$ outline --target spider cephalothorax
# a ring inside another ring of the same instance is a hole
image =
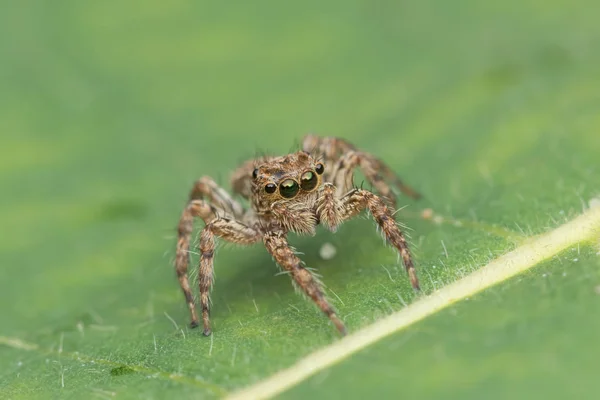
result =
[[[278,225],[285,230],[298,233],[313,234],[317,224],[317,214],[314,212],[324,171],[324,165],[310,156],[307,152],[301,151],[283,157],[269,158],[258,160],[252,173],[252,203],[254,212],[263,224],[270,225],[272,230]]]
[[[413,287],[418,290],[419,285],[406,240],[394,220],[392,208],[385,203],[384,198],[394,207],[396,198],[390,187],[394,186],[412,197],[418,197],[417,193],[402,183],[384,163],[368,153],[360,152],[351,144],[338,138],[309,135],[303,139],[303,150],[281,157],[265,157],[246,162],[233,173],[232,182],[234,192],[250,200],[251,208],[246,210],[210,178],[204,177],[196,182],[190,194],[190,199],[180,219],[175,268],[191,314],[191,326],[196,327],[199,322],[187,275],[190,239],[195,216],[204,219],[205,225],[200,236],[200,258],[199,279],[200,299],[205,336],[211,333],[209,317],[209,293],[213,276],[213,261],[216,237],[235,243],[248,245],[262,242],[278,264],[288,272],[297,285],[332,321],[343,335],[347,331],[326,298],[321,285],[289,246],[286,237],[288,233],[313,234],[320,223],[333,232],[344,221],[365,210],[369,211],[381,229],[388,242],[399,251]],[[353,186],[353,170],[358,167],[380,195]]]

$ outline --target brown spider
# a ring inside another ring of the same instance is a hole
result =
[[[367,209],[378,224],[388,241],[399,251],[413,288],[418,291],[419,285],[407,243],[394,218],[392,209],[386,205],[384,198],[395,207],[396,198],[390,187],[390,183],[414,199],[420,195],[401,182],[385,164],[370,154],[360,151],[343,139],[308,135],[303,140],[303,150],[280,157],[264,157],[246,162],[233,173],[231,182],[234,192],[251,201],[251,208],[247,210],[209,177],[203,177],[194,184],[179,223],[175,265],[177,275],[191,314],[191,327],[198,327],[199,321],[187,275],[189,260],[189,246],[195,217],[203,218],[205,225],[200,236],[199,292],[205,336],[211,334],[209,315],[209,292],[212,285],[215,238],[221,238],[230,242],[246,245],[262,242],[278,264],[291,275],[293,281],[330,319],[344,336],[346,328],[326,298],[321,284],[303,264],[289,244],[286,237],[289,232],[313,235],[319,223],[334,232],[341,223]],[[353,186],[353,170],[358,167],[381,196]]]

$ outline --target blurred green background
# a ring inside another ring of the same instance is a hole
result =
[[[600,190],[600,7],[598,1],[332,1],[328,2],[84,1],[22,1],[0,3],[0,323],[0,393],[3,398],[57,397],[146,398],[217,396],[259,380],[338,338],[333,328],[312,306],[297,295],[260,246],[249,249],[222,247],[216,259],[212,341],[187,328],[188,314],[171,266],[176,223],[193,180],[206,173],[227,187],[229,172],[240,162],[262,151],[280,155],[296,148],[305,132],[341,136],[379,156],[426,197],[419,203],[403,199],[408,208],[397,215],[411,228],[412,244],[426,293],[461,276],[520,243],[527,236],[545,231],[577,215]],[[430,338],[403,349],[386,370],[407,379],[379,381],[364,371],[369,361],[343,367],[341,380],[321,376],[309,386],[319,393],[341,393],[340,386],[359,373],[354,383],[381,397],[404,391],[418,398],[487,397],[494,388],[508,387],[507,396],[545,398],[598,392],[590,355],[600,355],[596,340],[586,334],[600,325],[570,308],[549,306],[579,299],[584,310],[597,310],[598,296],[586,296],[599,281],[596,250],[582,245],[582,257],[563,256],[546,267],[557,280],[570,267],[579,269],[565,289],[535,279],[488,292],[464,318],[414,327],[411,334],[426,331]],[[310,266],[318,268],[351,331],[402,307],[413,295],[393,252],[383,246],[370,221],[351,221],[335,236],[321,232],[314,238],[292,239]],[[568,371],[558,368],[546,371],[544,357],[558,342],[539,339],[560,330],[565,357],[586,356],[587,363],[572,362]],[[418,218],[420,208],[431,207],[452,223],[436,225]],[[319,247],[325,240],[335,244],[339,255],[329,263],[318,258]],[[416,378],[434,364],[445,374],[434,386]],[[541,317],[545,330],[510,328]],[[439,348],[456,348],[456,343],[477,343],[440,358]],[[509,315],[500,326],[490,310],[500,306]],[[459,378],[472,370],[480,373],[466,389]],[[522,391],[533,378],[547,391]],[[519,352],[524,334],[537,351]],[[524,304],[538,304],[528,313],[518,313]],[[495,334],[477,325],[488,321]],[[499,335],[502,340],[486,340],[487,335]],[[513,369],[525,363],[533,369]]]

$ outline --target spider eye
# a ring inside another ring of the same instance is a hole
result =
[[[323,174],[324,170],[324,165],[322,163],[318,163],[315,168],[316,173],[320,175]]]
[[[311,171],[306,171],[301,177],[301,181],[300,185],[302,189],[306,191],[310,191],[314,189],[316,186],[318,182],[318,178],[316,174]]]
[[[276,191],[277,187],[275,184],[271,183],[270,183],[265,186],[265,192],[272,194],[273,193]]]
[[[258,169],[254,169],[252,173],[252,178],[255,179],[258,177]]]
[[[285,198],[291,198],[295,197],[298,192],[300,188],[297,182],[291,179],[287,179],[280,184],[279,189],[281,196]]]

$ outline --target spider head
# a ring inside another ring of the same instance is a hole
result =
[[[324,171],[324,165],[320,161],[316,160],[306,152],[300,151],[289,155],[266,160],[258,164],[252,173],[253,193],[263,203],[271,204],[275,202],[292,202],[301,203],[307,201],[307,199],[314,198],[317,191],[322,182],[322,175]]]

